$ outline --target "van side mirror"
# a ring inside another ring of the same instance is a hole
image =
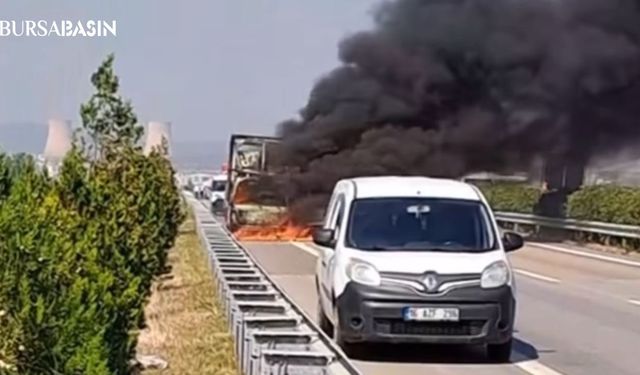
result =
[[[511,252],[519,249],[523,247],[524,241],[522,236],[514,232],[504,232],[503,237],[503,242],[504,248],[506,252]]]
[[[320,246],[334,248],[336,244],[334,238],[335,233],[333,229],[319,228],[315,228],[312,234],[312,238],[314,243]]]

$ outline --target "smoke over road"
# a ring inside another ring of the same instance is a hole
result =
[[[313,89],[299,120],[289,120],[279,125],[279,134],[285,141],[281,162],[290,169],[286,193],[296,202],[297,212],[305,212],[322,204],[338,179],[358,175],[400,174],[454,177],[480,170],[502,172],[528,168],[534,157],[559,158],[580,163],[637,142],[640,136],[640,2],[635,0],[400,0],[383,3],[375,12],[375,29],[350,36],[341,42],[338,53],[343,64],[322,78]]]

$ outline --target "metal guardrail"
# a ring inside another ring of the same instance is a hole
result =
[[[218,294],[224,307],[234,340],[236,356],[241,372],[246,375],[294,375],[298,374],[321,375],[361,375],[335,343],[323,333],[320,329],[284,291],[280,289],[244,248],[236,241],[223,224],[216,220],[206,207],[187,193],[187,199],[194,211],[199,238],[210,260],[217,284]]]
[[[545,227],[578,232],[590,233],[622,238],[636,239],[640,239],[640,227],[638,226],[579,220],[572,219],[552,218],[528,214],[513,213],[507,212],[495,212],[494,215],[497,221],[519,225],[523,225]]]

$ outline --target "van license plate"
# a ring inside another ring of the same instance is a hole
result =
[[[408,321],[410,320],[415,321],[459,321],[459,309],[455,308],[417,308],[409,307],[404,309],[404,319]]]

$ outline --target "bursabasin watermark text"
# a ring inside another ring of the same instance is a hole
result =
[[[61,20],[56,21],[40,20],[23,20],[19,21],[11,20],[0,20],[0,37],[104,37],[117,36],[117,24],[116,20],[107,21],[105,20],[89,20],[83,21]]]

